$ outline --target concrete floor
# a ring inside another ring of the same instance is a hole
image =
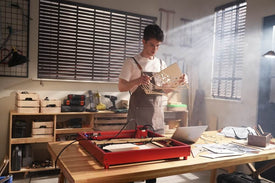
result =
[[[204,172],[189,173],[165,177],[157,178],[157,183],[167,183],[171,182],[176,183],[208,183],[210,178],[210,171],[202,171]],[[58,174],[56,173],[48,172],[50,173],[44,172],[40,172],[36,173],[33,173],[28,175],[25,179],[23,175],[14,175],[14,179],[13,183],[58,183]],[[134,183],[143,183],[146,181],[137,181]]]

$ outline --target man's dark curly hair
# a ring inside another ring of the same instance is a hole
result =
[[[153,25],[149,25],[145,27],[144,32],[143,38],[145,41],[149,41],[148,40],[153,38],[161,42],[163,42],[164,36],[163,32],[159,26],[155,24],[151,24]]]

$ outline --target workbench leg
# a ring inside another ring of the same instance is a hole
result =
[[[65,179],[64,175],[62,171],[61,170],[58,178],[58,183],[65,183]]]
[[[217,169],[213,169],[212,171],[211,169],[210,182],[211,183],[215,183],[216,181]]]

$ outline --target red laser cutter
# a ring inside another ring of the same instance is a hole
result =
[[[188,145],[178,141],[163,136],[139,126],[137,130],[125,130],[120,132],[116,131],[108,131],[84,132],[78,133],[78,138],[80,146],[81,145],[104,166],[105,169],[108,169],[110,165],[116,165],[130,163],[149,161],[156,160],[171,159],[183,157],[185,161],[190,154],[191,147]],[[104,146],[112,144],[124,144],[127,143],[136,144],[138,145],[148,143],[156,144],[156,148],[144,149],[134,149],[116,152],[112,152],[104,150]]]

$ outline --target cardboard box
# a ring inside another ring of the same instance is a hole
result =
[[[260,136],[261,135],[255,136],[257,135],[248,135],[248,145],[258,146],[260,147],[264,147],[268,146],[272,137],[271,133],[264,133],[264,135]]]

